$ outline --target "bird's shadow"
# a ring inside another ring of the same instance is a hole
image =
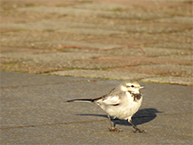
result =
[[[163,113],[163,112],[156,110],[158,109],[152,108],[145,108],[147,109],[142,109],[138,111],[138,112],[133,115],[132,120],[133,124],[137,126],[138,125],[143,124],[149,122],[157,117],[156,113]],[[115,118],[111,117],[111,120],[114,124],[115,127],[117,125],[115,124],[127,126],[131,126],[131,124],[126,120]],[[95,114],[78,114],[76,115],[85,116],[97,116],[101,117],[108,118],[107,115]]]

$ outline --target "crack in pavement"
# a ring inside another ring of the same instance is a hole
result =
[[[95,122],[99,122],[108,121],[108,119],[102,119],[100,120],[96,120],[82,121],[71,122],[55,123],[40,124],[38,125],[26,125],[20,126],[6,127],[0,128],[0,130],[13,129],[23,128],[36,127],[48,126],[61,125],[75,124],[88,123]],[[166,115],[176,115],[185,114],[189,114],[193,113],[193,112],[187,112],[185,113],[174,113],[164,114],[160,114],[161,116]],[[136,118],[151,117],[151,116],[152,115],[147,116],[145,116],[133,117]]]
[[[100,120],[96,120],[82,121],[73,122],[59,123],[52,123],[48,124],[50,123],[46,124],[32,125],[17,126],[10,127],[6,127],[0,128],[0,130],[11,129],[23,128],[34,127],[48,126],[59,125],[75,124],[83,123],[98,122],[104,121],[108,121],[108,119],[104,119]]]

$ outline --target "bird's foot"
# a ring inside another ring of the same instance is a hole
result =
[[[135,133],[137,132],[142,133],[146,133],[146,131],[144,130],[142,130],[138,128],[137,127],[135,131],[132,131]]]
[[[122,132],[122,130],[120,130],[114,127],[109,128],[109,131],[112,132]]]

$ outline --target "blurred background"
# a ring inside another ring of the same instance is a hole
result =
[[[0,63],[2,71],[24,72],[28,73],[51,74],[67,76],[108,78],[123,79],[128,79],[130,75],[137,76],[133,79],[155,82],[162,82],[187,85],[191,85],[192,72],[193,26],[192,0],[92,0],[37,0],[1,0],[1,9],[0,7],[1,23],[1,59]]]

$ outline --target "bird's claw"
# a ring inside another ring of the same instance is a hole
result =
[[[108,131],[113,132],[122,132],[122,131],[114,127],[108,129],[110,130]]]
[[[138,129],[138,128],[134,131],[132,132],[136,133],[137,132],[142,133],[146,133],[146,131],[144,130]]]

